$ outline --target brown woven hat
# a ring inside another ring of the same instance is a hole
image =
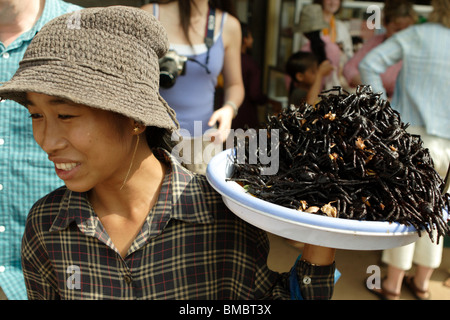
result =
[[[175,113],[159,94],[159,58],[164,56],[169,46],[166,31],[153,15],[141,9],[123,6],[114,6],[99,8],[90,8],[66,14],[52,20],[39,31],[28,47],[16,73],[11,80],[0,86],[0,98],[11,99],[25,106],[27,92],[35,92],[63,98],[81,104],[118,113],[141,122],[147,126],[154,126],[174,130],[179,128]]]
[[[295,30],[299,32],[306,33],[315,31],[319,31],[330,26],[325,22],[323,17],[322,6],[318,4],[309,4],[303,6],[300,14],[299,23]]]

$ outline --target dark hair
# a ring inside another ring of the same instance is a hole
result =
[[[178,1],[179,11],[180,20],[183,31],[183,33],[190,44],[192,45],[191,41],[189,37],[189,32],[190,20],[192,8],[195,4],[193,0],[158,0],[160,1],[155,0],[150,2],[157,2],[162,4],[171,2]],[[229,0],[209,0],[209,5],[213,8],[218,9],[224,12],[226,12],[236,17],[238,17],[234,6],[234,2]]]
[[[317,57],[312,52],[302,51],[298,51],[290,56],[287,62],[285,67],[285,71],[292,79],[289,91],[290,94],[293,89],[294,84],[296,81],[296,73],[303,73],[307,70],[313,66],[318,63]]]
[[[156,148],[162,148],[170,152],[171,152],[176,143],[176,142],[171,140],[171,131],[167,129],[153,126],[147,126],[145,132],[147,143],[152,150]]]
[[[313,31],[304,34],[306,38],[310,41],[311,51],[313,52],[317,59],[319,64],[326,60],[327,60],[327,58],[325,48],[325,44],[320,35],[321,31]]]

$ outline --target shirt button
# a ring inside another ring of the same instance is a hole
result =
[[[129,284],[133,281],[132,280],[131,276],[127,275],[125,275],[124,278],[125,282]]]
[[[308,285],[311,283],[311,278],[307,276],[306,275],[303,279],[303,284]]]
[[[8,52],[4,52],[6,53],[3,53],[2,57],[3,55],[3,58],[7,59],[11,56],[10,55]]]
[[[0,273],[5,271],[6,268],[4,266],[0,266]]]
[[[0,138],[0,145],[4,145],[5,141],[4,139]]]
[[[4,232],[6,230],[5,226],[0,226],[0,233]]]
[[[3,186],[4,185],[0,184],[0,191],[3,190]]]

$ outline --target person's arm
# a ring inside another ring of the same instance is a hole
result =
[[[318,97],[321,92],[322,88],[323,78],[330,74],[333,70],[334,68],[330,61],[326,60],[322,62],[318,68],[317,75],[314,81],[314,82],[308,91],[306,98],[306,102],[311,105],[314,105],[317,101]]]
[[[308,244],[304,244],[304,246],[301,260],[309,263],[313,265],[322,266],[328,266],[334,263],[335,257],[335,253],[336,249],[332,248],[324,247]]]
[[[218,131],[212,135],[217,143],[221,143],[225,141],[230,131],[233,118],[235,117],[235,107],[239,108],[244,99],[244,87],[242,78],[241,61],[241,30],[239,22],[236,18],[228,14],[224,25],[223,38],[225,49],[224,63],[223,68],[224,90],[224,105],[213,113],[208,124],[213,127],[218,122]]]
[[[301,257],[296,261],[289,272],[278,273],[269,269],[267,265],[267,259],[270,248],[270,243],[265,232],[258,230],[254,230],[257,235],[257,258],[256,263],[257,269],[255,281],[255,299],[282,299],[325,300],[331,299],[334,291],[335,277],[335,273],[336,269],[334,259],[336,249],[326,248],[308,244],[305,244]]]
[[[359,70],[361,78],[361,82],[366,85],[371,85],[374,92],[382,92],[382,98],[387,99],[386,89],[384,88],[381,75],[391,66],[402,60],[403,51],[404,49],[402,45],[405,41],[403,38],[409,37],[410,31],[407,29],[397,33],[369,52],[359,64]],[[409,41],[413,41],[411,38]]]
[[[347,81],[352,87],[356,87],[358,85],[362,84],[361,79],[358,68],[360,62],[367,54],[369,52],[383,41],[384,37],[383,35],[376,35],[369,39],[361,48],[361,49],[356,52],[350,60],[345,63],[343,70],[343,75]]]
[[[51,273],[52,266],[45,249],[41,241],[42,237],[40,235],[41,232],[38,227],[34,225],[36,221],[40,221],[37,218],[33,219],[32,216],[36,217],[32,210],[28,218],[22,242],[21,254],[22,262],[22,266],[27,292],[28,300],[58,300],[59,296],[54,289],[49,280]]]

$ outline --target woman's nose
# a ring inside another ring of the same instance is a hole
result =
[[[57,124],[45,120],[45,123],[34,131],[34,137],[36,141],[43,150],[48,154],[52,154],[61,149],[65,147],[66,143],[62,131]]]

